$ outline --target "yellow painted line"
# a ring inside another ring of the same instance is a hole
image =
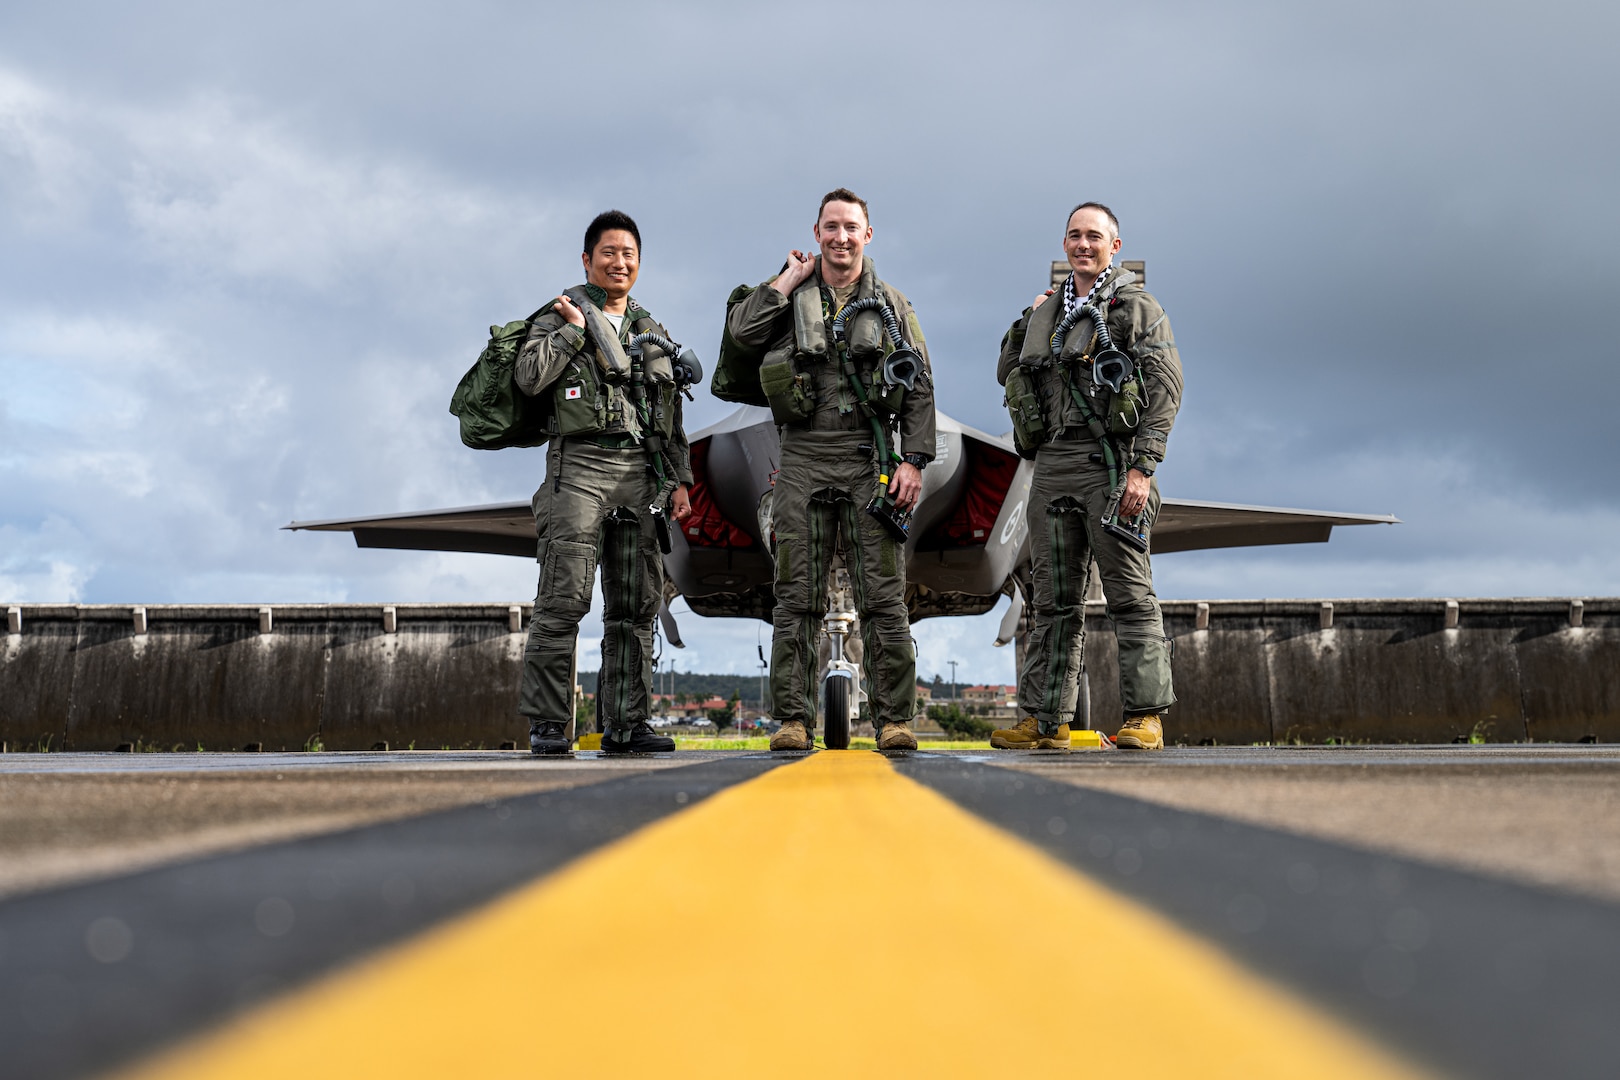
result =
[[[723,792],[479,910],[246,1016],[134,1073],[150,1078],[367,1077],[757,1077],[1066,1076],[1243,1078],[1412,1077],[1417,1070],[1238,965],[1204,942],[968,814],[866,752],[824,752]],[[1082,913],[1088,932],[1071,930]]]

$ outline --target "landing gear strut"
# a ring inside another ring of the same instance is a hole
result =
[[[867,699],[860,687],[860,668],[845,657],[845,643],[855,624],[856,617],[847,569],[839,567],[834,569],[823,628],[829,639],[829,661],[821,680],[820,702],[825,746],[829,749],[849,749],[851,725],[858,716],[860,703]]]

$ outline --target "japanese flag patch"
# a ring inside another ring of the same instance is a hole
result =
[[[575,385],[565,387],[565,400],[576,400],[582,398],[582,386]]]

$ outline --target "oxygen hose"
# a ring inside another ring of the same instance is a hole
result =
[[[863,411],[866,415],[873,431],[878,460],[880,464],[880,475],[878,481],[878,492],[880,496],[887,491],[889,480],[888,468],[891,458],[884,427],[871,407],[862,382],[846,358],[844,372]],[[899,455],[895,454],[892,460],[899,461]]]
[[[1051,351],[1055,360],[1060,356],[1068,333],[1081,318],[1088,317],[1092,320],[1101,349],[1110,350],[1114,348],[1103,313],[1091,305],[1087,304],[1078,307],[1066,314],[1058,324],[1050,340]]]
[[[650,443],[661,456],[663,451],[662,438],[658,433],[646,402],[645,387],[645,373],[643,361],[643,345],[651,344],[665,351],[672,360],[680,354],[682,346],[655,332],[648,331],[636,335],[629,340],[629,348],[633,358],[632,381],[638,417],[642,422]],[[660,482],[664,480],[663,469],[658,467]],[[655,458],[655,468],[660,464]]]
[[[1059,361],[1069,331],[1083,318],[1090,318],[1102,349],[1112,349],[1113,345],[1102,313],[1089,304],[1084,304],[1067,313],[1058,324],[1050,340],[1050,348],[1055,363]],[[1088,428],[1101,445],[1111,488],[1118,484],[1117,457],[1105,428],[1090,408],[1088,403],[1065,372],[1064,381]]]
[[[842,339],[848,319],[861,311],[872,310],[879,311],[886,331],[895,349],[907,347],[902,337],[893,309],[877,297],[867,297],[852,300],[837,313],[833,325],[835,337]]]
[[[867,310],[880,310],[896,353],[910,348],[902,339],[891,308],[876,298],[862,298],[844,306],[835,316],[833,328],[841,370],[872,430],[879,474],[872,499],[865,511],[877,519],[893,541],[904,545],[908,539],[911,511],[901,509],[890,494],[890,465],[904,460],[889,447],[886,428],[872,404],[862,379],[856,369],[844,332],[850,315]]]
[[[849,360],[847,350],[843,350],[844,374],[872,428],[880,467],[879,495],[887,492],[889,481],[888,467],[891,461],[891,453],[884,428],[871,405],[862,382]],[[844,306],[833,319],[834,339],[843,344],[848,318],[864,310],[879,310],[883,316],[885,328],[896,348],[902,347],[903,343],[891,308],[876,297],[854,299]],[[901,458],[895,453],[892,460],[897,462]]]
[[[1074,384],[1070,370],[1061,363],[1061,355],[1068,332],[1083,318],[1091,318],[1099,344],[1097,363],[1107,360],[1107,353],[1115,353],[1114,363],[1126,365],[1102,382],[1118,393],[1120,388],[1118,383],[1129,374],[1129,361],[1115,349],[1103,313],[1090,304],[1083,304],[1064,315],[1050,339],[1051,354],[1061,373],[1063,380],[1089,431],[1099,444],[1109,480],[1110,500],[1102,521],[1104,531],[1144,553],[1148,550],[1148,543],[1139,526],[1128,529],[1120,523],[1119,506],[1125,487],[1114,440],[1103,423],[1092,410],[1084,395]],[[1097,379],[1100,374],[1094,365],[1092,378]],[[1131,521],[1140,522],[1139,514]]]
[[[1063,372],[1064,382],[1088,429],[1099,444],[1109,480],[1110,491],[1117,495],[1120,491],[1120,474],[1118,456],[1112,439],[1102,422],[1091,409],[1084,396],[1069,377],[1069,371],[1060,364],[1061,353],[1068,333],[1083,317],[1092,319],[1101,349],[1112,349],[1113,345],[1102,313],[1089,304],[1080,306],[1065,315],[1056,328],[1050,341],[1052,356]]]
[[[647,331],[636,335],[629,341],[629,347],[633,350],[639,350],[645,343],[650,343],[664,350],[672,359],[679,355],[681,347],[656,332]]]
[[[653,518],[660,548],[664,554],[669,554],[672,549],[669,527],[664,512],[664,505],[670,495],[678,485],[671,483],[665,468],[665,448],[646,401],[644,365],[641,344],[647,340],[664,347],[667,340],[651,333],[643,333],[631,339],[631,400],[642,428],[644,444],[648,452],[649,463],[657,482],[653,500],[648,509]]]

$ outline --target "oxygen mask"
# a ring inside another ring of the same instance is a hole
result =
[[[1115,394],[1120,394],[1125,383],[1135,371],[1135,365],[1128,355],[1116,348],[1105,347],[1093,358],[1091,369],[1093,384],[1099,387],[1106,387]]]
[[[701,362],[692,350],[686,348],[655,332],[648,331],[637,335],[630,340],[629,344],[632,356],[641,359],[645,358],[648,346],[660,351],[662,355],[669,358],[669,378],[691,399],[690,387],[702,381],[703,370]],[[657,372],[649,372],[657,380]]]
[[[672,365],[675,382],[684,389],[701,382],[703,377],[703,368],[701,362],[692,350],[684,349]]]
[[[921,369],[922,363],[920,356],[908,346],[900,345],[884,359],[882,376],[885,384],[889,386],[900,386],[909,391],[913,390],[917,376]]]

